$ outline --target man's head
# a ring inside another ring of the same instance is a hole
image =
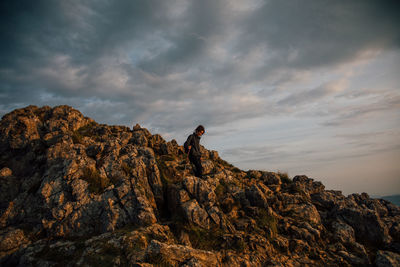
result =
[[[200,125],[196,128],[195,132],[198,136],[202,136],[203,135],[205,131],[204,126]]]

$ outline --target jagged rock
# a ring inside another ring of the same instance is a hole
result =
[[[223,222],[223,217],[221,212],[218,207],[214,206],[207,210],[207,212],[214,223],[219,226],[224,227],[220,224]]]
[[[281,180],[280,176],[278,174],[270,172],[262,172],[262,174],[260,178],[264,181],[265,184],[269,186],[272,185],[280,185],[282,183]]]
[[[304,175],[300,176],[296,176],[293,178],[293,182],[297,184],[302,190],[310,194],[315,194],[323,191],[325,187],[324,186],[321,182],[314,182],[314,180]]]
[[[253,178],[256,179],[260,179],[262,175],[263,174],[259,171],[255,170],[249,170],[247,173],[248,176]]]
[[[183,203],[182,207],[186,218],[189,222],[204,228],[208,229],[210,225],[210,220],[208,216],[208,214],[204,209],[200,207],[199,203],[194,199],[190,200],[190,201]]]
[[[385,200],[385,204],[387,209],[389,213],[388,215],[392,217],[399,216],[400,216],[400,207],[395,205],[392,203],[386,202]]]
[[[371,264],[368,254],[364,246],[354,241],[347,243],[348,252],[349,251],[351,251],[354,257],[351,263],[355,265],[362,265],[367,266]]]
[[[198,250],[179,245],[170,245],[159,242],[153,239],[147,250],[147,259],[152,262],[156,264],[169,264],[173,265],[188,264],[197,264],[195,265],[186,265],[189,266],[221,266],[221,261],[220,256],[210,252],[206,251]]]
[[[29,239],[24,234],[23,230],[19,229],[10,228],[8,229],[3,229],[0,233],[0,258],[12,252],[21,247],[21,245],[26,245],[30,243],[31,243]]]
[[[285,208],[284,213],[288,216],[292,218],[305,221],[310,223],[314,225],[318,225],[321,223],[321,219],[319,214],[315,206],[309,203],[305,203],[303,204],[290,204]]]
[[[370,263],[368,259],[362,258],[357,257],[357,256],[342,250],[343,251],[339,251],[338,254],[340,256],[352,266],[366,266],[370,265]]]
[[[8,168],[6,167],[1,169],[0,174],[0,181],[1,185],[0,190],[0,207],[1,209],[5,209],[8,205],[9,202],[13,200],[17,197],[21,184],[16,177],[12,175],[12,171]]]
[[[313,203],[321,208],[329,210],[333,208],[337,203],[342,202],[346,199],[345,198],[342,194],[341,191],[327,190],[328,191],[324,191],[313,194],[311,196]]]
[[[376,256],[375,263],[376,266],[379,267],[391,267],[400,266],[400,254],[394,253],[389,251],[385,251],[379,250]]]
[[[203,174],[206,175],[212,173],[214,169],[214,163],[210,160],[202,160],[201,165],[202,163],[203,170]]]
[[[371,265],[370,259],[375,259],[376,266],[397,266],[400,249],[400,208],[385,200],[371,199],[366,193],[344,197],[340,191],[325,190],[323,185],[305,176],[295,176],[292,181],[285,174],[253,170],[245,172],[222,160],[216,151],[210,151],[201,146],[202,158],[206,176],[202,179],[195,177],[182,147],[174,140],[167,142],[158,134],[152,135],[148,130],[136,124],[131,131],[128,127],[99,124],[69,106],[59,106],[54,108],[29,106],[6,114],[0,122],[0,266],[100,266],[149,266],[166,264],[184,266],[330,266]]]
[[[257,206],[263,208],[267,208],[268,206],[268,198],[272,193],[270,189],[261,183],[260,183],[256,185],[252,185],[247,191],[246,189],[246,198],[249,199],[251,205],[253,206]]]
[[[216,160],[220,159],[219,155],[217,151],[209,151],[209,158],[214,161],[218,161]]]
[[[0,178],[4,178],[8,177],[12,175],[12,170],[6,167],[5,167],[1,169],[0,172]]]
[[[391,228],[389,228],[389,232],[391,236],[394,240],[399,241],[400,241],[400,216],[396,216],[396,218],[394,218],[391,220],[386,220],[386,224]]]
[[[297,254],[303,255],[310,251],[310,246],[304,241],[300,239],[291,239],[289,243],[289,248],[292,253]]]
[[[338,207],[335,212],[339,218],[341,218],[355,230],[355,234],[358,239],[363,239],[368,241],[374,243],[384,244],[390,242],[391,238],[389,235],[389,230],[383,223],[380,219],[379,215],[374,211],[368,209],[364,209],[357,207],[352,207],[350,203],[350,205]],[[365,223],[360,224],[360,221],[365,222]]]
[[[335,239],[342,243],[348,243],[355,242],[355,235],[354,230],[352,227],[345,223],[339,220],[340,221],[337,221],[333,222],[332,226]]]
[[[191,196],[196,199],[199,203],[208,207],[214,205],[216,201],[216,196],[213,190],[213,186],[211,185],[206,181],[194,176],[189,176],[184,178],[183,183],[184,187]]]

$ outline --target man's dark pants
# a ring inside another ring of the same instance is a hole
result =
[[[202,178],[203,169],[201,163],[201,157],[193,156],[189,156],[190,162],[195,165],[195,176],[201,178]]]

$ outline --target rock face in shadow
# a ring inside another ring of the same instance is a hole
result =
[[[0,262],[1,266],[97,266],[101,265],[124,266],[266,266],[332,265],[349,266],[398,266],[400,255],[400,208],[383,199],[371,199],[366,193],[344,196],[338,191],[326,190],[321,183],[303,175],[289,179],[285,174],[253,170],[245,172],[222,160],[216,151],[210,151],[202,147],[205,175],[203,179],[193,176],[192,166],[188,163],[182,147],[174,140],[167,142],[158,134],[152,135],[148,130],[136,125],[132,128],[99,124],[69,106],[43,107],[28,106],[3,116],[0,125]]]

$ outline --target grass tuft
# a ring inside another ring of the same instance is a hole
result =
[[[100,136],[95,132],[97,124],[96,122],[92,122],[88,124],[84,126],[83,126],[77,130],[72,133],[72,138],[74,143],[77,144],[83,144],[83,138],[85,137],[89,137],[95,140],[96,141],[100,141]]]
[[[265,209],[260,209],[262,208],[258,209],[258,214],[256,218],[255,217],[258,226],[265,229],[266,228],[270,230],[270,235],[267,237],[270,239],[274,238],[277,234],[278,233],[277,226],[277,218],[269,214],[268,213]]]
[[[106,177],[102,177],[97,169],[88,167],[83,170],[83,174],[81,178],[87,182],[88,182],[89,186],[88,188],[90,193],[99,194],[103,193],[106,188],[111,185],[111,181]]]
[[[290,184],[294,182],[289,178],[288,173],[284,172],[277,172],[277,173],[280,178],[282,182],[282,183],[286,184]]]
[[[185,227],[185,229],[189,236],[190,241],[193,247],[198,249],[209,250],[216,250],[220,249],[224,241],[223,238],[223,234],[222,230],[218,228],[214,229],[204,229],[196,226],[190,225]]]

